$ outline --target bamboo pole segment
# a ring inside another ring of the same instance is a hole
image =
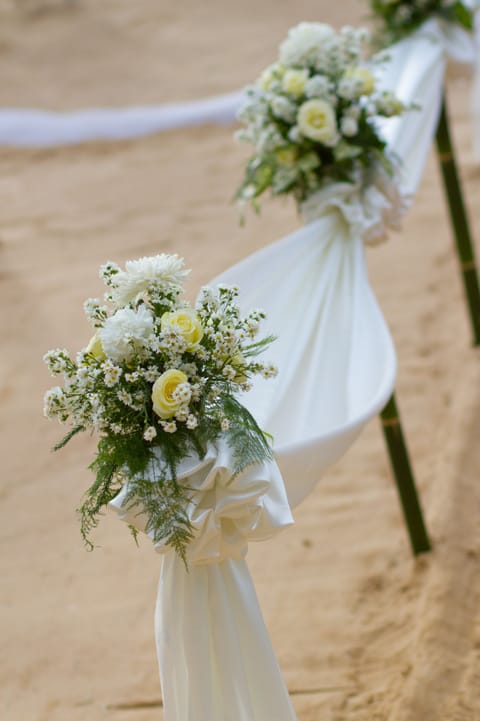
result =
[[[429,539],[409,458],[408,452],[394,395],[393,393],[380,415],[382,427],[397,488],[399,495],[413,553],[416,556],[431,550],[431,544]]]
[[[436,140],[437,152],[443,179],[444,190],[448,204],[451,224],[455,239],[457,252],[470,317],[474,346],[480,345],[480,289],[473,245],[454,152],[450,132],[446,99],[444,94],[442,101],[440,115],[436,133]]]

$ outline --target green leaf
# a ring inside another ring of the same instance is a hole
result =
[[[461,26],[470,31],[472,31],[474,26],[473,13],[461,2],[457,2],[452,8],[454,18]]]
[[[75,435],[84,430],[84,426],[80,425],[77,425],[66,434],[54,447],[54,451],[58,451],[67,445],[67,444]]]

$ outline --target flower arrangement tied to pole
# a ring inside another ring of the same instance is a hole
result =
[[[232,451],[234,463],[233,472],[238,474],[249,465],[271,459],[272,455],[269,439],[236,396],[249,389],[252,377],[259,374],[267,378],[277,374],[274,366],[257,360],[257,356],[274,338],[258,338],[263,312],[255,309],[243,317],[235,300],[239,290],[233,287],[203,288],[195,309],[181,298],[183,281],[188,274],[179,256],[163,254],[127,262],[124,271],[112,261],[101,267],[100,273],[107,287],[105,305],[97,299],[88,299],[84,306],[95,332],[89,343],[72,359],[65,349],[51,350],[44,357],[51,374],[64,377],[64,385],[51,388],[45,395],[45,415],[73,426],[55,448],[62,448],[80,431],[96,431],[99,436],[96,456],[90,467],[96,476],[80,508],[82,536],[91,548],[89,533],[97,525],[100,512],[125,487],[129,488],[122,505],[147,514],[146,527],[155,542],[165,541],[183,558],[193,530],[187,511],[190,498],[189,489],[177,482],[178,470],[183,460],[193,455],[201,459],[207,452],[209,445],[223,436]]]

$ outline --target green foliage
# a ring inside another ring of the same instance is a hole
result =
[[[54,451],[57,451],[61,449],[66,446],[69,441],[78,433],[86,429],[81,425],[77,425],[71,429],[54,447]]]
[[[401,0],[395,3],[387,2],[383,0],[371,0],[370,5],[376,19],[381,21],[376,37],[376,46],[384,47],[409,35],[415,31],[426,21],[430,18],[436,16],[447,22],[457,24],[468,31],[473,31],[473,12],[460,0],[448,7],[444,6],[440,0],[431,0],[420,7],[414,0]]]
[[[237,475],[250,465],[273,459],[273,452],[269,442],[269,437],[263,433],[253,416],[235,397],[229,396],[222,399],[222,405],[225,416],[229,422],[230,426],[226,435],[227,441],[233,453],[233,474]]]
[[[188,490],[179,485],[174,478],[169,477],[164,465],[163,472],[157,480],[153,481],[149,478],[135,478],[129,483],[128,490],[124,505],[127,510],[138,508],[139,514],[145,514],[147,518],[146,532],[151,533],[153,542],[157,543],[162,541],[173,548],[186,564],[186,547],[193,537],[193,530],[187,512],[187,506],[189,501]]]

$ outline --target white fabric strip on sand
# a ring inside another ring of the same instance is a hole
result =
[[[227,124],[233,121],[244,96],[243,91],[238,91],[216,97],[193,101],[155,106],[142,106],[118,109],[90,109],[67,113],[53,112],[37,110],[5,109],[0,110],[0,145],[24,147],[47,147],[78,144],[89,141],[104,140],[122,140],[182,127],[200,125],[210,123]]]

